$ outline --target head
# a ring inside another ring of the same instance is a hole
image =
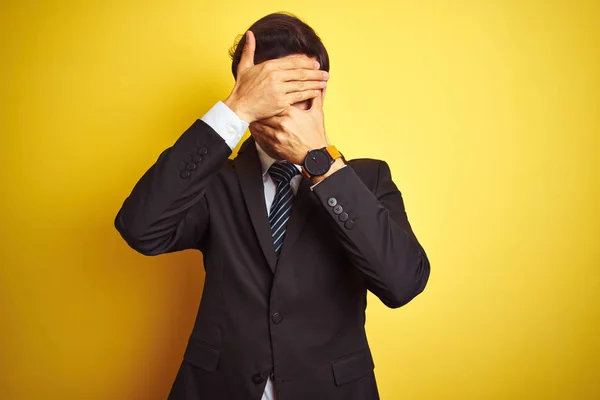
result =
[[[312,28],[291,13],[281,13],[270,14],[260,19],[249,27],[256,39],[256,46],[254,63],[258,64],[269,60],[283,57],[294,54],[309,57],[319,62],[321,70],[329,71],[329,59],[328,54],[321,40]],[[232,74],[237,80],[237,69],[246,40],[245,35],[242,35],[241,39],[230,49],[229,53],[232,59]],[[305,110],[310,108],[310,101],[304,101],[293,105]]]

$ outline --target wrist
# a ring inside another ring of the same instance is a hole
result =
[[[311,178],[312,183],[315,184],[325,179],[334,173],[342,168],[345,164],[342,158],[337,158],[331,165],[328,171],[328,172],[323,175],[319,176],[315,176]]]
[[[249,124],[254,121],[243,108],[239,103],[236,98],[231,94],[227,99],[222,102],[228,107],[242,120]]]

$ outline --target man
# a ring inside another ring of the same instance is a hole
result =
[[[424,289],[429,275],[429,263],[407,220],[402,198],[384,161],[369,159],[346,160],[329,141],[325,132],[322,107],[329,68],[328,53],[311,27],[291,15],[276,13],[267,16],[254,23],[232,53],[235,85],[229,97],[212,108],[165,151],[137,183],[116,217],[115,226],[130,246],[146,256],[197,248],[203,252],[206,278],[197,318],[181,365],[168,398],[175,400],[271,400],[360,400],[379,399],[373,363],[364,328],[367,288],[392,309],[406,304]],[[227,159],[249,125],[252,136],[243,143],[236,159]]]

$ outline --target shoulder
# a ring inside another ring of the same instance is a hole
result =
[[[353,169],[367,172],[371,172],[375,171],[376,174],[379,168],[380,164],[386,162],[378,159],[368,158],[356,158],[354,159],[346,160],[346,164],[347,164],[353,167]]]

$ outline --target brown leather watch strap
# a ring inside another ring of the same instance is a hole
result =
[[[332,160],[336,160],[336,159],[341,157],[341,154],[334,145],[329,145],[331,146],[327,146],[325,149],[329,154],[331,156]]]
[[[311,178],[310,174],[306,171],[305,167],[302,164],[301,171],[304,177],[308,178],[306,179],[311,179]]]

